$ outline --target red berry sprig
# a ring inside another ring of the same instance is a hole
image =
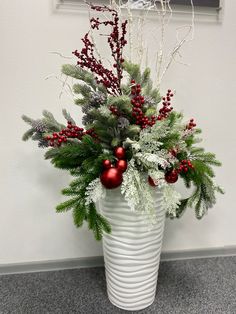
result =
[[[141,94],[141,86],[140,84],[136,84],[135,80],[131,80],[132,87],[131,88],[131,95],[133,96],[131,100],[132,108],[132,115],[135,119],[135,124],[140,125],[142,129],[144,129],[148,126],[153,126],[156,122],[157,117],[153,115],[150,118],[144,115],[142,108],[145,101],[144,97]]]
[[[166,95],[167,96],[162,98],[163,102],[162,101],[163,107],[159,110],[159,114],[157,118],[159,120],[163,120],[161,119],[166,118],[173,109],[173,107],[171,105],[171,99],[174,95],[170,89],[169,88]]]
[[[67,142],[68,138],[81,140],[84,135],[89,135],[95,139],[98,139],[98,137],[95,133],[93,129],[91,129],[84,131],[84,129],[72,124],[72,122],[70,121],[68,121],[67,128],[63,129],[59,132],[54,132],[51,136],[49,135],[45,138],[48,142],[49,140],[49,145],[53,147],[60,146],[62,145],[60,144]]]
[[[124,62],[123,53],[123,49],[127,42],[125,38],[127,24],[127,20],[121,23],[121,30],[119,24],[119,19],[117,11],[106,6],[100,6],[90,5],[93,10],[100,12],[106,12],[111,13],[112,17],[111,20],[102,21],[98,18],[91,18],[90,21],[91,28],[99,30],[101,25],[111,25],[112,30],[107,39],[111,52],[114,62],[113,66],[116,70],[116,75],[112,71],[108,69],[103,66],[101,60],[97,60],[94,54],[94,45],[89,38],[87,33],[82,40],[84,44],[84,48],[79,53],[77,49],[73,53],[78,59],[77,64],[83,68],[85,67],[96,74],[96,79],[97,83],[102,83],[109,93],[114,95],[121,94],[121,89],[120,87],[122,77],[123,79],[122,71],[123,73],[122,64]]]
[[[131,90],[131,95],[134,97],[131,99],[131,103],[133,107],[132,112],[132,116],[136,119],[135,123],[141,126],[142,130],[148,126],[153,126],[156,122],[157,120],[161,120],[165,118],[167,118],[168,114],[173,110],[173,107],[171,107],[171,99],[174,95],[170,89],[168,89],[166,96],[167,97],[163,97],[163,106],[159,111],[159,115],[157,116],[153,115],[150,117],[145,116],[142,110],[142,107],[145,101],[143,96],[140,95],[141,91],[141,87],[140,84],[136,84],[136,83],[133,79],[131,82],[132,85]]]
[[[121,114],[117,108],[116,106],[111,105],[109,108],[109,109],[113,115],[118,116],[122,115]]]
[[[186,129],[191,130],[195,127],[196,127],[196,122],[195,124],[193,117],[192,120],[191,118],[189,122],[186,126]]]
[[[177,168],[178,173],[185,172],[183,173],[187,173],[190,169],[194,169],[194,164],[193,166],[190,160],[182,160],[180,163],[180,165],[178,169]]]

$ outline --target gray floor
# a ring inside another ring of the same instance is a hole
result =
[[[104,270],[103,268],[96,268],[72,270],[10,275],[0,276],[0,313],[3,314],[27,314],[60,313],[67,314],[72,313],[95,314],[116,314],[124,313],[155,314],[160,313],[169,314],[173,313],[186,314],[196,313],[202,314],[209,313],[220,314],[224,313],[231,314],[236,314],[236,257],[224,257],[220,258],[201,259],[169,262],[163,262],[160,266],[157,293],[155,303],[143,311],[135,312],[128,312],[118,309],[111,304],[107,298],[106,293]]]

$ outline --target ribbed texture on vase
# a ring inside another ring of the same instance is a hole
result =
[[[103,241],[103,246],[106,274],[107,288],[108,296],[111,302],[118,307],[127,310],[139,310],[147,307],[154,301],[156,289],[157,279],[160,257],[165,218],[165,210],[161,207],[162,193],[158,190],[154,192],[155,202],[155,210],[157,214],[157,223],[153,226],[147,216],[137,211],[132,211],[121,194],[119,189],[107,190],[106,197],[100,201],[99,207],[102,214],[107,218],[111,225],[112,230],[111,234],[104,234]]]

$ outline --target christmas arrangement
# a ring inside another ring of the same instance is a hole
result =
[[[63,109],[63,114],[66,120],[65,125],[57,122],[52,114],[47,111],[43,111],[43,118],[34,120],[24,115],[23,120],[29,124],[30,128],[23,136],[23,140],[31,139],[38,142],[39,147],[46,148],[45,158],[50,160],[55,167],[69,171],[74,178],[70,185],[61,192],[70,198],[56,207],[57,212],[73,211],[74,224],[78,227],[82,226],[83,222],[87,221],[89,229],[93,231],[96,239],[100,240],[104,232],[108,233],[112,232],[109,222],[96,208],[96,202],[105,195],[107,189],[120,188],[123,195],[132,210],[138,210],[149,215],[151,224],[156,218],[152,194],[154,189],[161,189],[163,196],[162,206],[166,209],[166,215],[171,218],[177,218],[181,217],[186,208],[193,207],[197,218],[201,219],[216,202],[216,192],[223,193],[222,189],[214,183],[214,172],[212,166],[221,166],[214,154],[207,152],[202,148],[198,147],[200,130],[193,119],[185,120],[182,113],[175,111],[172,105],[175,93],[169,89],[163,97],[158,88],[154,88],[149,67],[142,70],[139,65],[127,61],[123,54],[127,43],[127,20],[121,21],[118,12],[111,7],[91,5],[91,9],[106,16],[104,20],[99,17],[92,17],[90,21],[91,29],[96,32],[102,27],[107,30],[107,41],[111,54],[112,61],[107,67],[96,52],[96,47],[89,32],[82,38],[83,48],[73,52],[77,64],[66,64],[62,66],[62,73],[76,81],[72,89],[77,96],[74,103],[82,108],[83,116],[83,127],[79,127],[67,111]],[[181,179],[185,182],[186,188],[192,188],[192,194],[187,198],[183,198],[175,189],[174,183]]]

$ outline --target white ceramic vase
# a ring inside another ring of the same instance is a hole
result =
[[[112,230],[111,234],[104,234],[103,241],[103,247],[108,297],[111,303],[120,308],[127,310],[140,310],[145,308],[152,304],[155,298],[158,272],[165,219],[165,210],[161,207],[162,195],[161,191],[157,189],[154,193],[155,200],[155,208],[157,215],[157,223],[153,226],[146,215],[137,211],[132,211],[127,202],[121,194],[120,189],[118,188],[113,190],[107,190],[105,198],[100,200],[99,207],[102,214],[107,218],[111,225]]]

